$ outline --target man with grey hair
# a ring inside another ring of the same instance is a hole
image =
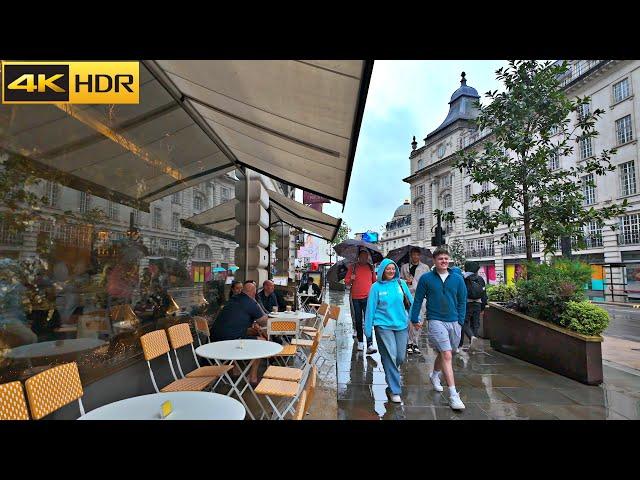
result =
[[[284,300],[280,297],[278,295],[275,290],[275,283],[270,280],[265,280],[263,283],[263,289],[257,294],[256,299],[259,304],[263,307],[266,312],[272,312],[274,306],[278,307],[279,311],[283,311],[286,307]]]

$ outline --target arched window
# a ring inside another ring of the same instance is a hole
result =
[[[449,194],[448,194],[443,197],[443,208],[447,209],[452,207],[452,196]]]
[[[196,246],[194,254],[194,258],[202,260],[209,260],[212,258],[212,254],[211,250],[209,246],[205,244],[201,244]]]
[[[199,192],[194,192],[193,201],[193,206],[194,210],[198,211],[202,211],[204,207],[204,204],[205,198],[203,194]]]

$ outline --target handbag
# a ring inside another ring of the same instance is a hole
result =
[[[397,280],[397,281],[403,295],[403,303],[406,310],[409,311],[411,307],[411,303],[408,298],[402,286],[400,279]]]

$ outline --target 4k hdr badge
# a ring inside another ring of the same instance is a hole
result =
[[[71,103],[69,104],[139,104],[139,62],[32,62],[2,61],[2,104]]]

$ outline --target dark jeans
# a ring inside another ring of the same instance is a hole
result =
[[[459,347],[463,346],[465,334],[470,340],[472,336],[478,337],[480,318],[481,307],[481,303],[477,302],[468,302],[466,308],[465,322],[462,331]]]
[[[353,311],[355,318],[355,323],[357,335],[358,342],[363,342],[363,323],[364,315],[366,312],[367,298],[362,299],[352,299],[353,307]],[[372,343],[372,339],[367,337],[367,346],[370,346]]]

